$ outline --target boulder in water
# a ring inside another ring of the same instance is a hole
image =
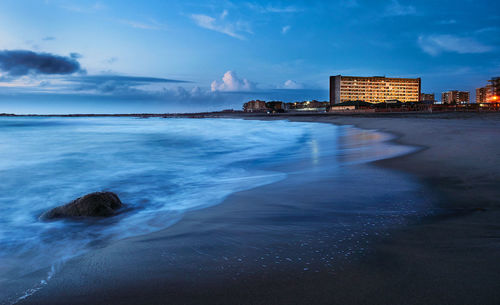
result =
[[[123,206],[123,204],[115,193],[109,192],[95,192],[76,199],[68,204],[54,208],[53,209],[42,214],[41,219],[51,219],[75,217],[106,217],[113,216],[117,210]]]

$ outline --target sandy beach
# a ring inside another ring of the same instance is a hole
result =
[[[411,115],[405,114],[368,117],[339,116],[319,119],[320,121],[341,124],[352,124],[359,127],[389,132],[399,135],[395,142],[422,146],[422,151],[410,155],[378,162],[377,165],[412,173],[440,192],[439,206],[449,213],[447,217],[431,218],[426,222],[402,230],[378,245],[376,254],[360,264],[346,270],[344,275],[357,274],[352,280],[352,286],[357,281],[370,283],[366,291],[359,293],[349,293],[345,303],[394,304],[498,304],[500,300],[499,284],[500,265],[497,260],[500,255],[500,198],[500,114],[456,113],[438,114]]]
[[[349,125],[395,134],[395,142],[420,147],[419,151],[405,156],[379,161],[370,166],[384,168],[397,175],[411,176],[422,184],[420,195],[432,197],[432,215],[407,222],[404,226],[390,227],[381,236],[369,238],[370,250],[336,262],[334,270],[316,268],[312,259],[306,273],[302,265],[282,263],[273,270],[262,272],[250,261],[242,265],[240,259],[251,258],[255,254],[249,244],[257,244],[266,237],[284,249],[294,248],[293,243],[302,239],[291,236],[289,240],[282,240],[266,222],[263,215],[271,215],[284,200],[296,211],[310,217],[311,227],[310,237],[323,233],[320,224],[328,224],[328,218],[314,218],[308,202],[330,201],[332,194],[327,191],[332,177],[318,175],[307,191],[300,190],[300,178],[292,175],[287,181],[233,194],[220,205],[187,214],[179,223],[166,230],[117,242],[91,252],[67,263],[58,274],[46,287],[18,304],[500,304],[500,209],[500,114],[450,113],[444,114],[317,115],[250,115],[243,118],[263,120],[281,119]],[[199,269],[215,259],[209,254],[215,251],[211,238],[215,231],[219,239],[218,245],[227,245],[226,269]],[[186,249],[182,244],[199,243],[197,249]],[[250,234],[246,234],[245,226],[254,226]],[[321,244],[328,251],[328,237]],[[302,257],[304,250],[298,250],[294,257]],[[197,236],[186,234],[191,230],[196,230]],[[233,219],[223,225],[220,220]],[[275,252],[272,256],[281,257],[282,253]],[[256,222],[245,222],[250,216]],[[251,208],[258,203],[261,210]],[[228,280],[227,274],[237,275]],[[176,264],[183,261],[182,269]],[[165,253],[175,253],[179,258]]]

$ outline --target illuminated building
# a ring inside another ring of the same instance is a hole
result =
[[[310,101],[307,101],[290,103],[286,103],[286,109],[290,111],[326,111],[327,108],[329,104],[329,102],[322,102],[314,100]]]
[[[475,100],[477,104],[486,103],[491,99],[492,93],[492,86],[490,85],[485,86],[487,87],[477,88],[476,91],[476,98]]]
[[[465,91],[461,91],[453,90],[451,91],[443,92],[442,94],[442,98],[441,102],[444,104],[468,104],[470,101],[470,93]]]
[[[343,76],[339,75],[330,77],[330,105],[337,104],[348,101],[363,101],[373,103],[379,103],[393,100],[397,100],[403,102],[419,102],[421,87],[421,78],[387,78],[382,76],[368,77]]]
[[[491,96],[488,101],[489,102],[493,102],[497,103],[500,102],[500,77],[495,77],[488,81],[491,83]]]
[[[425,101],[429,102],[430,101],[434,102],[435,100],[435,95],[434,93],[430,94],[425,93],[421,93],[420,97],[420,101]]]
[[[490,80],[489,79],[489,84],[484,87],[476,89],[476,103],[480,104],[489,103],[499,103],[500,101],[500,77],[495,77]]]

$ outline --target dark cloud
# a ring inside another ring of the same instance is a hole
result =
[[[0,52],[0,70],[6,72],[11,76],[21,76],[29,74],[70,74],[81,71],[81,68],[79,63],[73,55],[70,57],[55,55],[48,53],[38,53],[26,50],[4,50]]]
[[[74,91],[91,91],[93,90],[102,93],[127,94],[140,94],[143,92],[135,87],[156,83],[191,83],[188,81],[162,78],[119,75],[86,75],[82,76],[69,77],[65,80],[75,83]]]
[[[104,82],[111,81],[125,82],[131,84],[156,83],[190,83],[190,81],[169,79],[164,78],[150,77],[133,76],[119,75],[114,75],[110,74],[108,75],[95,75],[79,76],[68,78],[68,80],[73,81],[85,83],[100,83]]]

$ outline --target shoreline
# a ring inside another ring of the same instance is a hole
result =
[[[328,112],[306,111],[295,112],[275,113],[269,114],[262,112],[246,112],[238,110],[236,111],[224,111],[176,113],[83,113],[61,114],[26,114],[0,113],[0,117],[80,117],[126,117],[149,118],[239,118],[262,119],[266,120],[270,118],[276,119],[308,117],[321,118],[346,117],[424,117],[445,117],[466,116],[470,117],[475,116],[498,116],[500,111],[436,111],[432,112],[426,111],[384,112],[353,112],[349,111],[343,112]]]
[[[429,217],[421,223],[396,229],[389,238],[376,245],[373,255],[357,266],[349,266],[343,274],[347,276],[359,273],[359,269],[371,271],[357,275],[361,278],[370,278],[378,284],[365,296],[347,296],[346,303],[356,303],[365,297],[366,304],[500,304],[500,285],[498,281],[500,249],[500,193],[500,143],[496,140],[500,135],[500,114],[432,114],[423,118],[418,114],[413,115],[408,114],[383,116],[345,116],[325,118],[291,118],[292,121],[314,121],[344,125],[351,125],[362,128],[391,133],[396,136],[391,142],[398,144],[417,146],[423,148],[413,153],[373,162],[378,166],[412,174],[437,191],[440,196],[439,203],[444,214]],[[414,128],[415,132],[392,129],[409,125]],[[398,287],[391,286],[395,282],[384,280],[389,276],[397,279]],[[391,290],[390,294],[375,295],[376,290]],[[426,128],[422,122],[432,125],[432,121],[438,123]],[[395,269],[392,263],[397,263],[402,269]],[[455,129],[439,131],[440,127]]]
[[[466,113],[391,113],[369,114],[280,115],[253,117],[244,119],[262,119],[266,120],[285,119],[292,121],[329,123],[339,125],[351,125],[359,128],[390,133],[396,137],[389,141],[396,144],[415,146],[422,148],[410,154],[372,162],[376,166],[411,174],[436,191],[439,197],[438,207],[443,213],[425,218],[419,223],[392,230],[391,237],[379,241],[370,257],[347,267],[340,276],[345,279],[336,284],[350,292],[334,298],[335,303],[358,304],[500,304],[500,283],[497,278],[500,273],[500,200],[500,142],[494,140],[500,138],[500,113]],[[355,294],[346,287],[359,285],[367,291]]]
[[[390,142],[425,147],[414,153],[394,158],[374,162],[375,165],[412,174],[437,189],[442,195],[440,202],[447,215],[427,219],[420,223],[397,229],[391,233],[391,237],[379,240],[370,256],[344,266],[333,279],[327,277],[330,288],[335,287],[336,292],[323,290],[317,293],[315,303],[369,304],[496,304],[500,299],[499,285],[495,280],[500,271],[498,243],[495,239],[500,229],[495,221],[499,217],[497,191],[491,188],[498,181],[498,175],[489,176],[478,184],[461,189],[455,164],[435,164],[427,159],[435,153],[436,147],[443,148],[436,143],[411,143],[407,133],[400,134],[392,132],[397,137]],[[286,293],[294,295],[294,289],[300,290],[325,288],[325,275],[308,278],[306,283],[295,280],[287,281],[287,286],[267,280],[255,279],[236,284],[230,288],[235,290],[232,296],[224,295],[228,292],[220,291],[220,287],[210,287],[212,300],[226,301],[246,297],[244,304],[255,304],[258,299],[241,292],[247,288],[265,293],[264,300],[278,304],[302,304],[300,298],[283,298]],[[380,117],[334,116],[329,117],[313,116],[288,117],[280,116],[256,116],[251,118],[268,120],[281,119],[350,125],[392,133],[387,128],[396,125],[406,125],[408,119],[384,115],[385,120],[397,120],[389,122],[379,121]],[[175,287],[181,294],[191,294],[193,303],[207,303],[207,291],[186,291],[187,287]],[[497,172],[498,161],[489,160],[487,171]],[[484,173],[484,165],[473,168],[473,177]],[[480,150],[498,155],[498,145],[487,150],[481,145]],[[491,116],[493,121],[486,125],[499,126],[500,116]],[[478,201],[471,203],[471,199],[478,200],[476,192],[485,192]],[[457,142],[457,137],[441,144],[447,146],[450,142]],[[415,127],[422,123],[411,122]],[[159,301],[150,304],[164,304]],[[450,123],[439,122],[446,126]],[[484,136],[479,142],[485,142]]]

